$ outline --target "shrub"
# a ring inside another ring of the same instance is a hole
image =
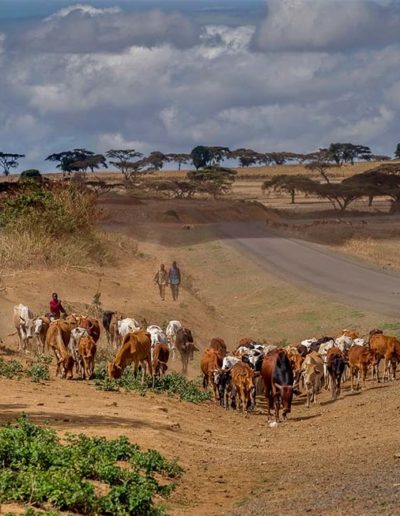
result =
[[[21,377],[23,373],[23,367],[21,363],[16,360],[6,361],[2,358],[0,358],[0,377],[11,379],[17,377]]]
[[[143,385],[141,379],[141,373],[135,378],[133,371],[130,367],[126,368],[123,373],[121,378],[117,380],[110,379],[107,374],[105,363],[100,363],[95,370],[95,382],[96,386],[99,390],[112,391],[117,391],[121,388],[138,391],[144,395],[147,391],[158,392],[165,392],[169,395],[177,395],[182,400],[197,403],[212,399],[210,391],[204,391],[197,382],[188,379],[181,374],[173,372],[161,378],[156,378],[153,385],[153,377],[146,376]]]
[[[25,183],[28,182],[35,182],[40,183],[44,180],[39,170],[35,169],[28,169],[21,172],[21,173],[19,177],[19,182]]]
[[[87,515],[103,514],[118,515],[152,515],[160,513],[160,509],[154,505],[154,495],[165,496],[175,487],[171,480],[180,477],[182,470],[175,461],[168,461],[155,450],[144,452],[135,444],[131,444],[125,436],[109,441],[101,437],[88,437],[84,435],[68,435],[62,445],[55,431],[35,425],[25,416],[21,416],[14,425],[8,424],[0,430],[0,462],[2,466],[0,473],[0,502],[8,503],[19,502],[32,504],[36,506],[75,512]],[[98,490],[103,494],[98,494],[94,487],[93,480],[103,484],[105,489]]]

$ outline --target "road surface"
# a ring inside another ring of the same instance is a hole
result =
[[[254,256],[258,263],[274,274],[289,282],[301,285],[312,291],[331,296],[344,303],[366,309],[389,316],[399,315],[400,309],[400,274],[387,272],[338,253],[333,252],[319,245],[293,238],[289,238],[270,231],[263,223],[257,222],[249,223],[226,223],[218,225],[217,231],[233,245]]]

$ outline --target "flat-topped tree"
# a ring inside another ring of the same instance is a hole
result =
[[[93,170],[98,168],[101,166],[106,167],[106,158],[100,154],[96,154],[92,151],[85,149],[78,148],[49,155],[45,160],[57,162],[56,168],[60,169],[64,173],[68,173],[82,171],[89,169]]]
[[[349,163],[354,164],[355,159],[360,159],[366,161],[370,161],[371,157],[371,149],[367,146],[360,145],[356,145],[351,143],[331,143],[328,149],[320,149],[320,152],[325,154],[328,161],[331,160],[335,162],[336,164],[341,166],[344,163]]]
[[[257,164],[258,163],[265,163],[265,155],[251,149],[244,148],[240,148],[229,152],[230,153],[226,156],[231,159],[238,159],[239,163],[242,168]]]
[[[154,170],[155,171],[160,170],[163,168],[164,162],[168,161],[168,157],[163,153],[159,151],[152,151],[148,157],[144,158],[144,160],[147,164],[150,170]]]
[[[191,155],[192,162],[196,169],[200,169],[209,165],[215,165],[219,164],[222,160],[229,156],[230,151],[228,147],[212,146],[200,146],[195,147],[191,152],[190,157]]]
[[[215,198],[219,195],[228,193],[231,189],[236,177],[236,171],[228,168],[217,166],[209,166],[193,171],[189,171],[187,174],[188,179],[197,185],[197,191],[211,194]]]
[[[140,158],[144,155],[142,153],[133,149],[112,149],[104,153],[110,161],[110,163],[120,170],[123,175],[128,179],[130,174],[131,167],[130,166],[135,158]]]
[[[11,170],[18,167],[19,161],[20,159],[25,157],[26,156],[22,154],[12,153],[8,153],[0,152],[0,167],[2,168],[4,176],[8,176],[10,174]]]
[[[182,164],[187,164],[191,162],[191,157],[189,154],[181,153],[168,153],[170,154],[166,154],[166,158],[167,158],[169,162],[173,162],[178,163],[178,169],[180,172]]]
[[[262,185],[262,192],[281,192],[288,193],[291,197],[291,203],[295,204],[295,197],[296,193],[310,194],[315,192],[318,184],[310,178],[304,175],[281,174],[272,177],[271,179],[265,181]]]

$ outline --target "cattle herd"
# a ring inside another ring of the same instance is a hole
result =
[[[284,420],[290,412],[293,396],[305,392],[306,406],[317,402],[317,396],[323,388],[330,389],[333,401],[339,396],[342,382],[350,378],[351,390],[365,388],[368,369],[372,369],[372,379],[380,382],[379,369],[380,361],[384,361],[383,380],[395,380],[397,364],[400,360],[400,341],[395,337],[384,335],[382,330],[373,329],[363,339],[356,330],[343,330],[339,336],[307,339],[296,345],[283,348],[258,343],[249,338],[243,338],[233,352],[228,352],[226,344],[222,338],[212,338],[200,361],[204,389],[211,385],[216,403],[227,409],[236,407],[244,412],[255,408],[257,391],[264,387],[269,417],[274,409],[274,420],[269,424],[276,425],[282,416]],[[170,321],[164,330],[158,325],[144,326],[134,319],[123,317],[119,312],[104,311],[101,325],[94,317],[71,314],[64,319],[52,320],[47,316],[35,317],[28,307],[20,304],[14,307],[14,322],[18,337],[18,349],[28,351],[31,339],[36,338],[40,352],[53,350],[56,360],[56,374],[63,378],[72,378],[75,372],[80,377],[88,380],[93,376],[96,348],[102,326],[109,345],[115,352],[114,360],[108,363],[107,371],[110,378],[119,379],[127,365],[133,364],[135,376],[142,368],[142,382],[146,373],[154,377],[165,375],[170,355],[174,360],[177,351],[180,355],[183,374],[187,374],[188,364],[198,349],[195,345],[191,331],[178,321]]]

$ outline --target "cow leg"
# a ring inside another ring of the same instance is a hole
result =
[[[280,394],[278,391],[274,396],[275,417],[276,424],[277,423],[279,422],[280,401]]]
[[[331,391],[331,396],[332,400],[335,400],[336,398],[336,382],[334,377],[332,376],[334,375],[330,375]]]
[[[396,379],[396,374],[397,362],[396,358],[394,358],[391,360],[392,372],[392,378],[394,382]]]

